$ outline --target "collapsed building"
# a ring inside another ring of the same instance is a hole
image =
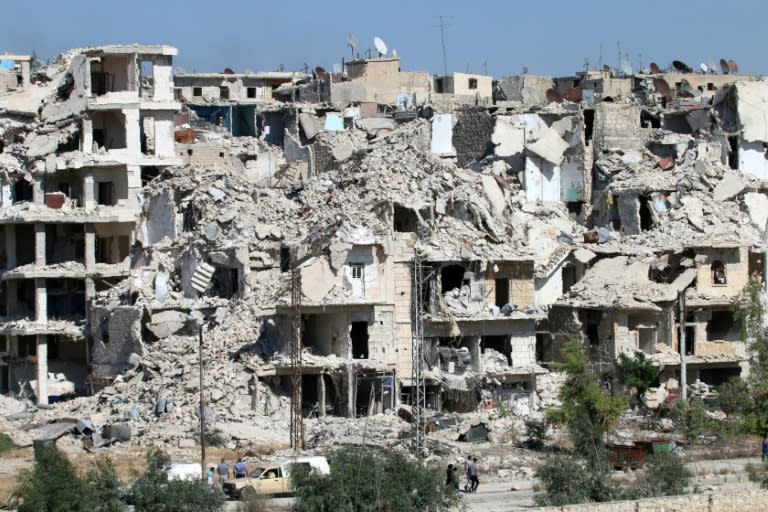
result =
[[[203,413],[235,446],[253,437],[253,425],[285,424],[297,381],[303,416],[359,417],[394,410],[412,402],[416,393],[414,347],[422,354],[425,405],[436,411],[463,413],[505,405],[526,416],[547,405],[539,386],[564,341],[579,338],[608,382],[618,354],[643,351],[663,369],[658,394],[671,393],[680,385],[681,365],[688,364],[687,383],[718,384],[748,371],[749,354],[729,311],[749,279],[765,280],[765,230],[768,211],[760,149],[768,140],[761,106],[768,84],[745,76],[685,74],[676,90],[662,85],[672,74],[647,73],[619,78],[603,71],[556,79],[523,75],[493,83],[488,76],[457,74],[432,78],[426,73],[402,72],[397,57],[354,59],[335,72],[172,74],[172,47],[132,45],[73,50],[17,79],[25,66],[11,66],[13,88],[0,96],[3,244],[0,325],[3,336],[1,391],[35,395],[40,405],[74,394],[84,396],[40,414],[49,416],[70,410],[97,415],[103,422],[128,422],[146,443],[188,440]],[[201,357],[206,373],[207,409],[198,409]],[[299,368],[292,347],[298,341],[301,351]]]

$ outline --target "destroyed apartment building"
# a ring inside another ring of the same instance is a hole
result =
[[[41,420],[71,414],[96,416],[102,424],[127,423],[137,444],[189,442],[202,414],[235,447],[269,430],[276,442],[286,443],[292,401],[299,399],[303,417],[355,418],[415,406],[421,392],[427,410],[464,413],[504,406],[528,416],[549,404],[540,387],[565,340],[580,339],[608,382],[619,353],[644,352],[664,371],[655,395],[660,399],[680,387],[681,365],[687,364],[687,385],[700,381],[713,386],[749,372],[749,355],[730,311],[749,279],[766,280],[765,235],[768,206],[764,185],[768,83],[746,75],[653,70],[632,75],[597,70],[557,79],[524,74],[495,81],[484,75],[403,72],[396,56],[357,58],[330,72],[172,73],[173,47],[128,45],[71,50],[45,65],[24,56],[0,56],[0,167],[2,171],[0,289],[0,390],[58,405],[38,412]],[[206,409],[199,410],[200,356],[205,367]]]

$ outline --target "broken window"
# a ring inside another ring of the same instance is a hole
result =
[[[493,336],[483,336],[481,339],[481,350],[484,355],[488,349],[493,350],[505,356],[508,365],[512,367],[511,348],[510,340],[509,336],[499,335]]]
[[[508,279],[495,279],[495,302],[496,306],[501,307],[506,306],[509,302],[509,294],[510,288]]]
[[[221,266],[215,266],[216,269],[211,280],[212,284],[211,288],[210,295],[222,298],[229,299],[234,297],[239,294],[239,282],[238,269]]]
[[[219,89],[220,97],[220,99],[225,100],[229,100],[230,98],[230,92],[229,87],[225,86],[221,86]]]
[[[435,81],[435,92],[438,93],[444,93],[448,91],[446,91],[445,82],[445,78],[436,78]]]
[[[35,242],[34,224],[17,224],[15,225],[11,225],[15,230],[15,237],[17,241],[15,245],[16,249],[16,262],[18,266],[21,266],[35,262]],[[27,240],[33,243],[18,243],[23,240]]]
[[[584,128],[585,143],[588,147],[593,138],[595,117],[595,111],[591,109],[588,109],[583,111],[584,119]]]
[[[99,205],[105,205],[110,206],[114,205],[114,187],[113,182],[97,182],[97,201]]]
[[[68,139],[58,145],[56,152],[56,156],[66,152],[76,151],[80,150],[80,146],[81,132],[79,128],[77,131],[70,135]]]
[[[85,284],[83,280],[73,279],[46,279],[48,319],[82,319],[85,315]]]
[[[113,149],[123,149],[127,147],[126,132],[126,122],[125,115],[119,111],[98,111],[93,114],[93,140],[95,144],[108,150]]]
[[[111,90],[114,84],[114,76],[104,71],[102,62],[98,61],[93,61],[91,64],[91,91],[92,95],[100,96]]]
[[[701,369],[699,373],[699,380],[707,385],[716,387],[726,383],[730,380],[739,378],[741,375],[741,369],[738,365],[733,367],[721,368],[709,368]]]
[[[193,97],[202,97],[203,93],[202,91],[202,87],[193,87],[192,93]]]
[[[33,188],[31,183],[21,177],[14,182],[13,195],[13,204],[26,201],[33,201]]]
[[[761,282],[765,283],[765,277],[764,273],[765,267],[765,254],[757,252],[749,252],[748,272],[750,277],[754,279],[757,279]]]
[[[368,343],[369,339],[368,330],[368,322],[352,322],[351,325],[350,335],[352,347],[352,357],[355,359],[367,359],[369,356],[369,350]]]
[[[713,310],[709,321],[707,324],[707,341],[712,341],[727,340],[733,338],[735,325],[734,319],[730,310]]]
[[[711,268],[712,284],[715,286],[722,286],[727,285],[727,279],[726,268],[722,261],[716,260],[711,264]]]
[[[394,205],[393,226],[395,232],[409,232],[413,233],[417,232],[419,221],[418,216],[414,210],[409,208],[406,208],[396,204]]]
[[[468,81],[468,88],[471,89],[477,89],[478,87],[478,80],[475,78],[469,78]]]
[[[280,272],[286,272],[290,270],[290,264],[291,260],[290,255],[290,249],[284,245],[280,250]]]
[[[599,333],[599,326],[602,319],[602,312],[599,310],[586,310],[583,314],[582,322],[584,326],[584,334],[587,339],[590,346],[595,347],[600,344]]]
[[[728,164],[731,169],[739,169],[738,150],[738,136],[730,136],[727,138],[729,151],[728,152]]]
[[[661,121],[659,116],[651,114],[647,111],[643,110],[641,113],[641,127],[648,128],[661,129]]]
[[[159,171],[157,167],[151,166],[141,167],[141,174],[142,186],[145,186],[151,181],[159,175]]]
[[[251,99],[255,99],[256,97],[256,88],[254,87],[248,87],[247,90],[247,98]]]
[[[640,215],[640,227],[642,231],[648,230],[653,228],[654,224],[654,215],[651,210],[652,206],[652,202],[645,196],[642,195],[638,197],[640,204],[639,217]]]
[[[464,279],[466,268],[460,265],[447,265],[440,268],[441,286],[441,294],[444,294],[449,291],[462,287],[463,283],[469,285],[469,280]]]

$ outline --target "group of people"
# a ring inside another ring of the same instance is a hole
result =
[[[466,482],[464,488],[464,492],[476,492],[479,482],[478,476],[479,472],[478,467],[478,460],[476,457],[468,456],[463,463],[463,467],[466,477]],[[446,471],[446,486],[451,487],[457,491],[459,491],[459,468],[453,464],[449,464]]]
[[[218,485],[222,486],[225,480],[229,479],[230,473],[230,469],[224,458],[222,458],[218,466],[210,466],[207,473],[207,482],[209,487],[212,488],[216,485],[215,476],[218,475]],[[231,474],[235,478],[244,478],[247,474],[247,466],[241,457],[233,465]]]

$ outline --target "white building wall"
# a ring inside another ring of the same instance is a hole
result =
[[[560,167],[534,155],[530,155],[526,158],[525,177],[526,200],[530,202],[556,202],[560,201],[561,193],[561,171]]]
[[[548,276],[535,279],[535,307],[549,306],[553,304],[562,296],[563,286],[562,270],[564,262],[563,260]]]
[[[749,173],[761,179],[768,179],[768,158],[766,158],[766,151],[763,142],[749,142],[740,138],[738,155],[739,163],[739,169],[746,173]]]

